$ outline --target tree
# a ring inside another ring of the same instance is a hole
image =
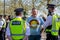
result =
[[[43,13],[47,14],[45,10],[47,6],[47,4],[52,3],[50,2],[54,3],[52,2],[56,0],[51,1],[53,0],[11,0],[8,2],[6,2],[5,6],[10,6],[8,8],[4,8],[6,9],[6,14],[9,13],[13,15],[14,15],[14,11],[17,7],[18,8],[22,7],[24,10],[26,12],[30,10],[34,7],[39,10],[45,12]],[[4,6],[4,3],[0,1],[0,7],[1,8],[1,7],[2,5],[2,8],[3,8],[3,4]],[[59,0],[57,2],[57,6],[56,7],[60,6],[59,2],[60,2]],[[4,9],[0,9],[2,11],[0,12],[3,13],[3,10]],[[24,2],[23,3],[23,1],[24,1]],[[8,10],[10,11],[7,11]]]

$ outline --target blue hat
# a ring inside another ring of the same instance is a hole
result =
[[[56,5],[52,4],[47,4],[48,8],[47,6],[47,10],[49,8],[55,8]]]
[[[18,8],[13,11],[15,12],[23,12],[23,8]]]

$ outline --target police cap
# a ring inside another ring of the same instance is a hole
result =
[[[47,10],[49,8],[55,8],[56,5],[52,4],[47,4],[48,8],[47,6]]]
[[[18,12],[23,12],[24,9],[22,8],[18,8],[13,11],[15,12],[17,13]]]

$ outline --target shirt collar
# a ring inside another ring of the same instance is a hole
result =
[[[16,16],[16,18],[22,18],[20,16]]]
[[[30,17],[37,18],[37,16],[35,17],[32,16]]]

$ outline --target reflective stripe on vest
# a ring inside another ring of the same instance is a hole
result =
[[[23,39],[24,37],[25,36],[20,34],[25,34],[24,25],[24,23],[22,19],[20,18],[16,18],[12,20],[11,19],[10,26],[10,30],[12,38],[13,39]]]
[[[57,36],[58,34],[58,30],[52,30],[52,35]]]
[[[6,22],[4,23],[2,28],[6,28]]]
[[[58,32],[58,30],[52,30],[52,32]]]
[[[24,34],[10,34],[13,36],[24,36]]]
[[[58,36],[58,32],[59,28],[58,24],[60,24],[55,20],[57,19],[56,15],[53,15],[52,22],[52,29],[51,34],[55,36]]]
[[[50,33],[51,31],[52,25],[49,25],[46,29],[46,33]]]
[[[47,33],[48,31],[51,32],[51,30],[47,29],[46,30]]]

